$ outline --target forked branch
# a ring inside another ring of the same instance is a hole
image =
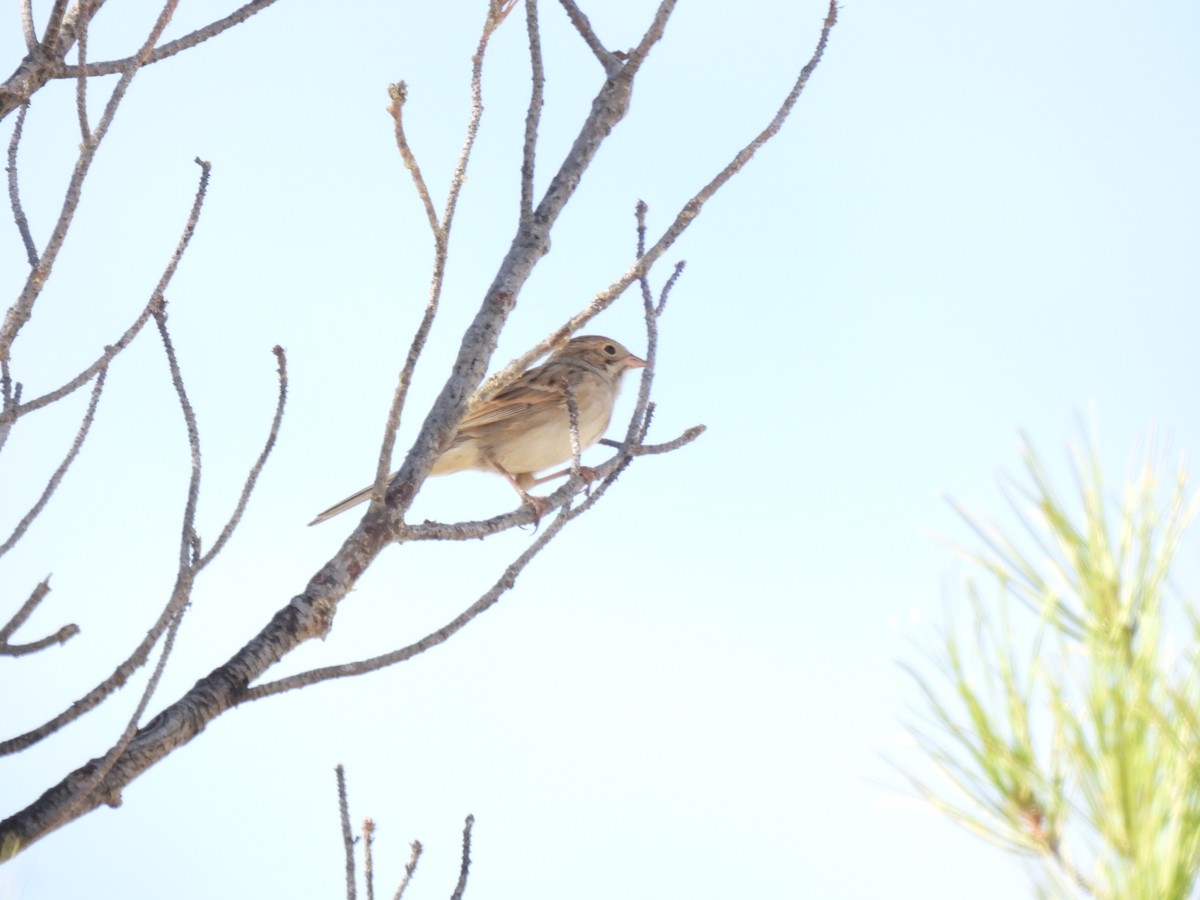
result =
[[[0,848],[25,847],[58,825],[108,799],[119,797],[124,785],[198,734],[217,716],[237,704],[295,687],[286,679],[255,685],[275,663],[306,640],[327,634],[341,600],[384,548],[395,541],[420,539],[420,528],[403,522],[409,506],[436,459],[449,444],[470,399],[482,381],[502,328],[532,270],[549,248],[550,232],[603,142],[627,113],[635,74],[663,34],[674,2],[663,2],[637,45],[610,67],[574,143],[529,214],[522,208],[521,223],[461,342],[448,379],[420,427],[415,442],[385,492],[386,503],[374,503],[355,530],[308,584],[235,654],[117,747],[109,758],[86,764],[28,807],[0,823]],[[778,130],[818,62],[837,15],[831,3],[817,49],[771,123],[677,214],[673,222],[626,273],[552,334],[546,345],[560,343],[646,273],[698,215],[705,202]],[[647,385],[618,454],[602,466],[603,480],[578,506],[571,506],[580,481],[575,475],[554,495],[562,508],[528,549],[503,572],[491,590],[454,621],[417,643],[431,646],[444,641],[511,587],[521,570],[566,524],[598,502],[632,458],[659,450],[642,445],[653,411]],[[378,668],[425,648],[415,645],[358,665]],[[192,565],[202,556],[187,516],[182,540]],[[353,674],[347,667],[305,674],[308,682]],[[7,357],[5,342],[21,327],[7,323],[0,333],[0,371]],[[465,829],[461,884],[466,884],[471,819]],[[653,329],[665,295],[655,304],[647,302],[647,327]],[[81,793],[85,778],[103,770],[100,782]],[[504,7],[494,2],[488,9],[491,22]],[[93,132],[93,142],[103,135],[103,116]],[[672,443],[693,439],[700,430],[695,428]],[[53,251],[47,247],[39,267]]]

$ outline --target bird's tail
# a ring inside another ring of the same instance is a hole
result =
[[[319,524],[369,499],[373,486],[373,484],[353,494],[317,515],[309,524],[309,526]]]

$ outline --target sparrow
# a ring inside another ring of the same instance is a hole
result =
[[[593,446],[607,430],[624,373],[647,364],[617,341],[599,335],[576,336],[541,365],[528,370],[502,391],[463,418],[452,444],[435,462],[430,475],[443,475],[469,470],[491,471],[504,476],[525,502],[533,507],[539,519],[545,509],[545,498],[530,495],[527,489],[571,472],[569,468],[538,478],[536,473],[571,459],[570,420],[566,398],[568,385],[572,389],[578,412],[580,450]],[[368,486],[319,514],[309,525],[320,523],[368,499],[373,486]]]

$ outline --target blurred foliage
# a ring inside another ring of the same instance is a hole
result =
[[[1057,497],[1039,457],[1026,445],[1023,456],[1031,486],[1008,493],[1024,532],[1017,541],[961,511],[987,548],[967,555],[997,599],[972,579],[964,587],[970,611],[969,627],[951,622],[931,659],[934,675],[905,665],[921,689],[926,715],[908,730],[936,769],[931,778],[905,769],[912,785],[940,810],[1000,846],[1038,862],[1038,893],[1047,896],[1164,900],[1192,897],[1200,862],[1200,687],[1197,683],[1198,609],[1169,588],[1168,574],[1183,535],[1197,509],[1196,497],[1188,500],[1183,466],[1164,487],[1163,468],[1148,451],[1119,499],[1107,499],[1095,445],[1073,458],[1078,502],[1071,508]]]

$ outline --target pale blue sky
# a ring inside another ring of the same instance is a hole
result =
[[[1112,480],[1119,481],[1132,448],[1152,425],[1179,450],[1200,448],[1197,411],[1200,10],[1189,2],[846,2],[823,63],[784,131],[711,205],[666,262],[689,261],[662,324],[656,435],[704,422],[709,432],[679,454],[645,460],[522,576],[515,591],[453,641],[404,666],[237,709],[132,785],[121,809],[94,812],[0,869],[0,898],[339,896],[343,879],[332,766],[347,765],[354,815],[376,817],[379,888],[392,891],[413,837],[427,848],[409,897],[446,897],[456,878],[462,818],[477,816],[469,898],[793,897],[1007,898],[1032,894],[1022,865],[918,807],[883,758],[905,756],[901,724],[918,695],[895,664],[931,641],[964,572],[935,536],[971,544],[944,497],[1003,517],[998,475],[1019,470],[1018,431],[1027,432],[1067,491],[1064,447],[1092,415]],[[465,126],[469,59],[482,19],[481,4],[280,2],[240,28],[138,76],[89,182],[74,234],[14,357],[29,396],[57,383],[117,335],[151,291],[187,217],[200,156],[213,162],[213,181],[198,233],[169,294],[175,341],[201,424],[206,466],[200,525],[210,544],[264,435],[274,398],[272,345],[287,347],[292,382],[281,439],[238,537],[202,580],[154,709],[171,701],[254,633],[337,547],[353,520],[307,529],[312,514],[369,480],[390,392],[427,292],[431,239],[392,141],[386,84],[407,79],[412,143],[440,199]],[[768,119],[816,41],[823,3],[682,3],[636,87],[632,110],[590,170],[520,301],[495,360],[498,366],[547,333],[630,263],[636,199],[659,226]],[[7,610],[49,571],[55,588],[27,632],[77,620],[85,632],[63,649],[7,664],[0,685],[6,734],[32,726],[76,697],[141,635],[169,589],[187,468],[186,443],[155,337],[147,332],[113,369],[91,443],[21,550],[2,560]],[[485,120],[455,230],[444,303],[402,432],[408,437],[512,236],[528,75],[519,13],[496,35],[485,70]],[[465,546],[410,546],[385,555],[343,605],[330,638],[294,653],[280,672],[372,655],[407,643],[454,618],[531,539],[520,532]],[[601,73],[554,3],[544,2],[547,95],[539,185],[574,135]],[[37,95],[22,155],[26,208],[44,240],[78,139],[69,84]],[[5,813],[104,748],[135,697],[128,694],[35,752],[0,762]],[[31,420],[0,459],[0,517],[15,522],[52,469],[77,423],[68,415]],[[449,520],[510,510],[514,497],[500,478],[468,474],[428,482],[412,515]],[[122,55],[155,14],[143,0],[106,6],[91,37],[91,56]],[[600,37],[614,48],[633,45],[653,4],[585,4]],[[639,300],[631,293],[587,329],[644,348]],[[24,266],[14,227],[0,231],[0,274],[11,297]],[[224,4],[183,3],[172,37],[226,13]],[[0,30],[0,60],[23,54],[15,9]]]

